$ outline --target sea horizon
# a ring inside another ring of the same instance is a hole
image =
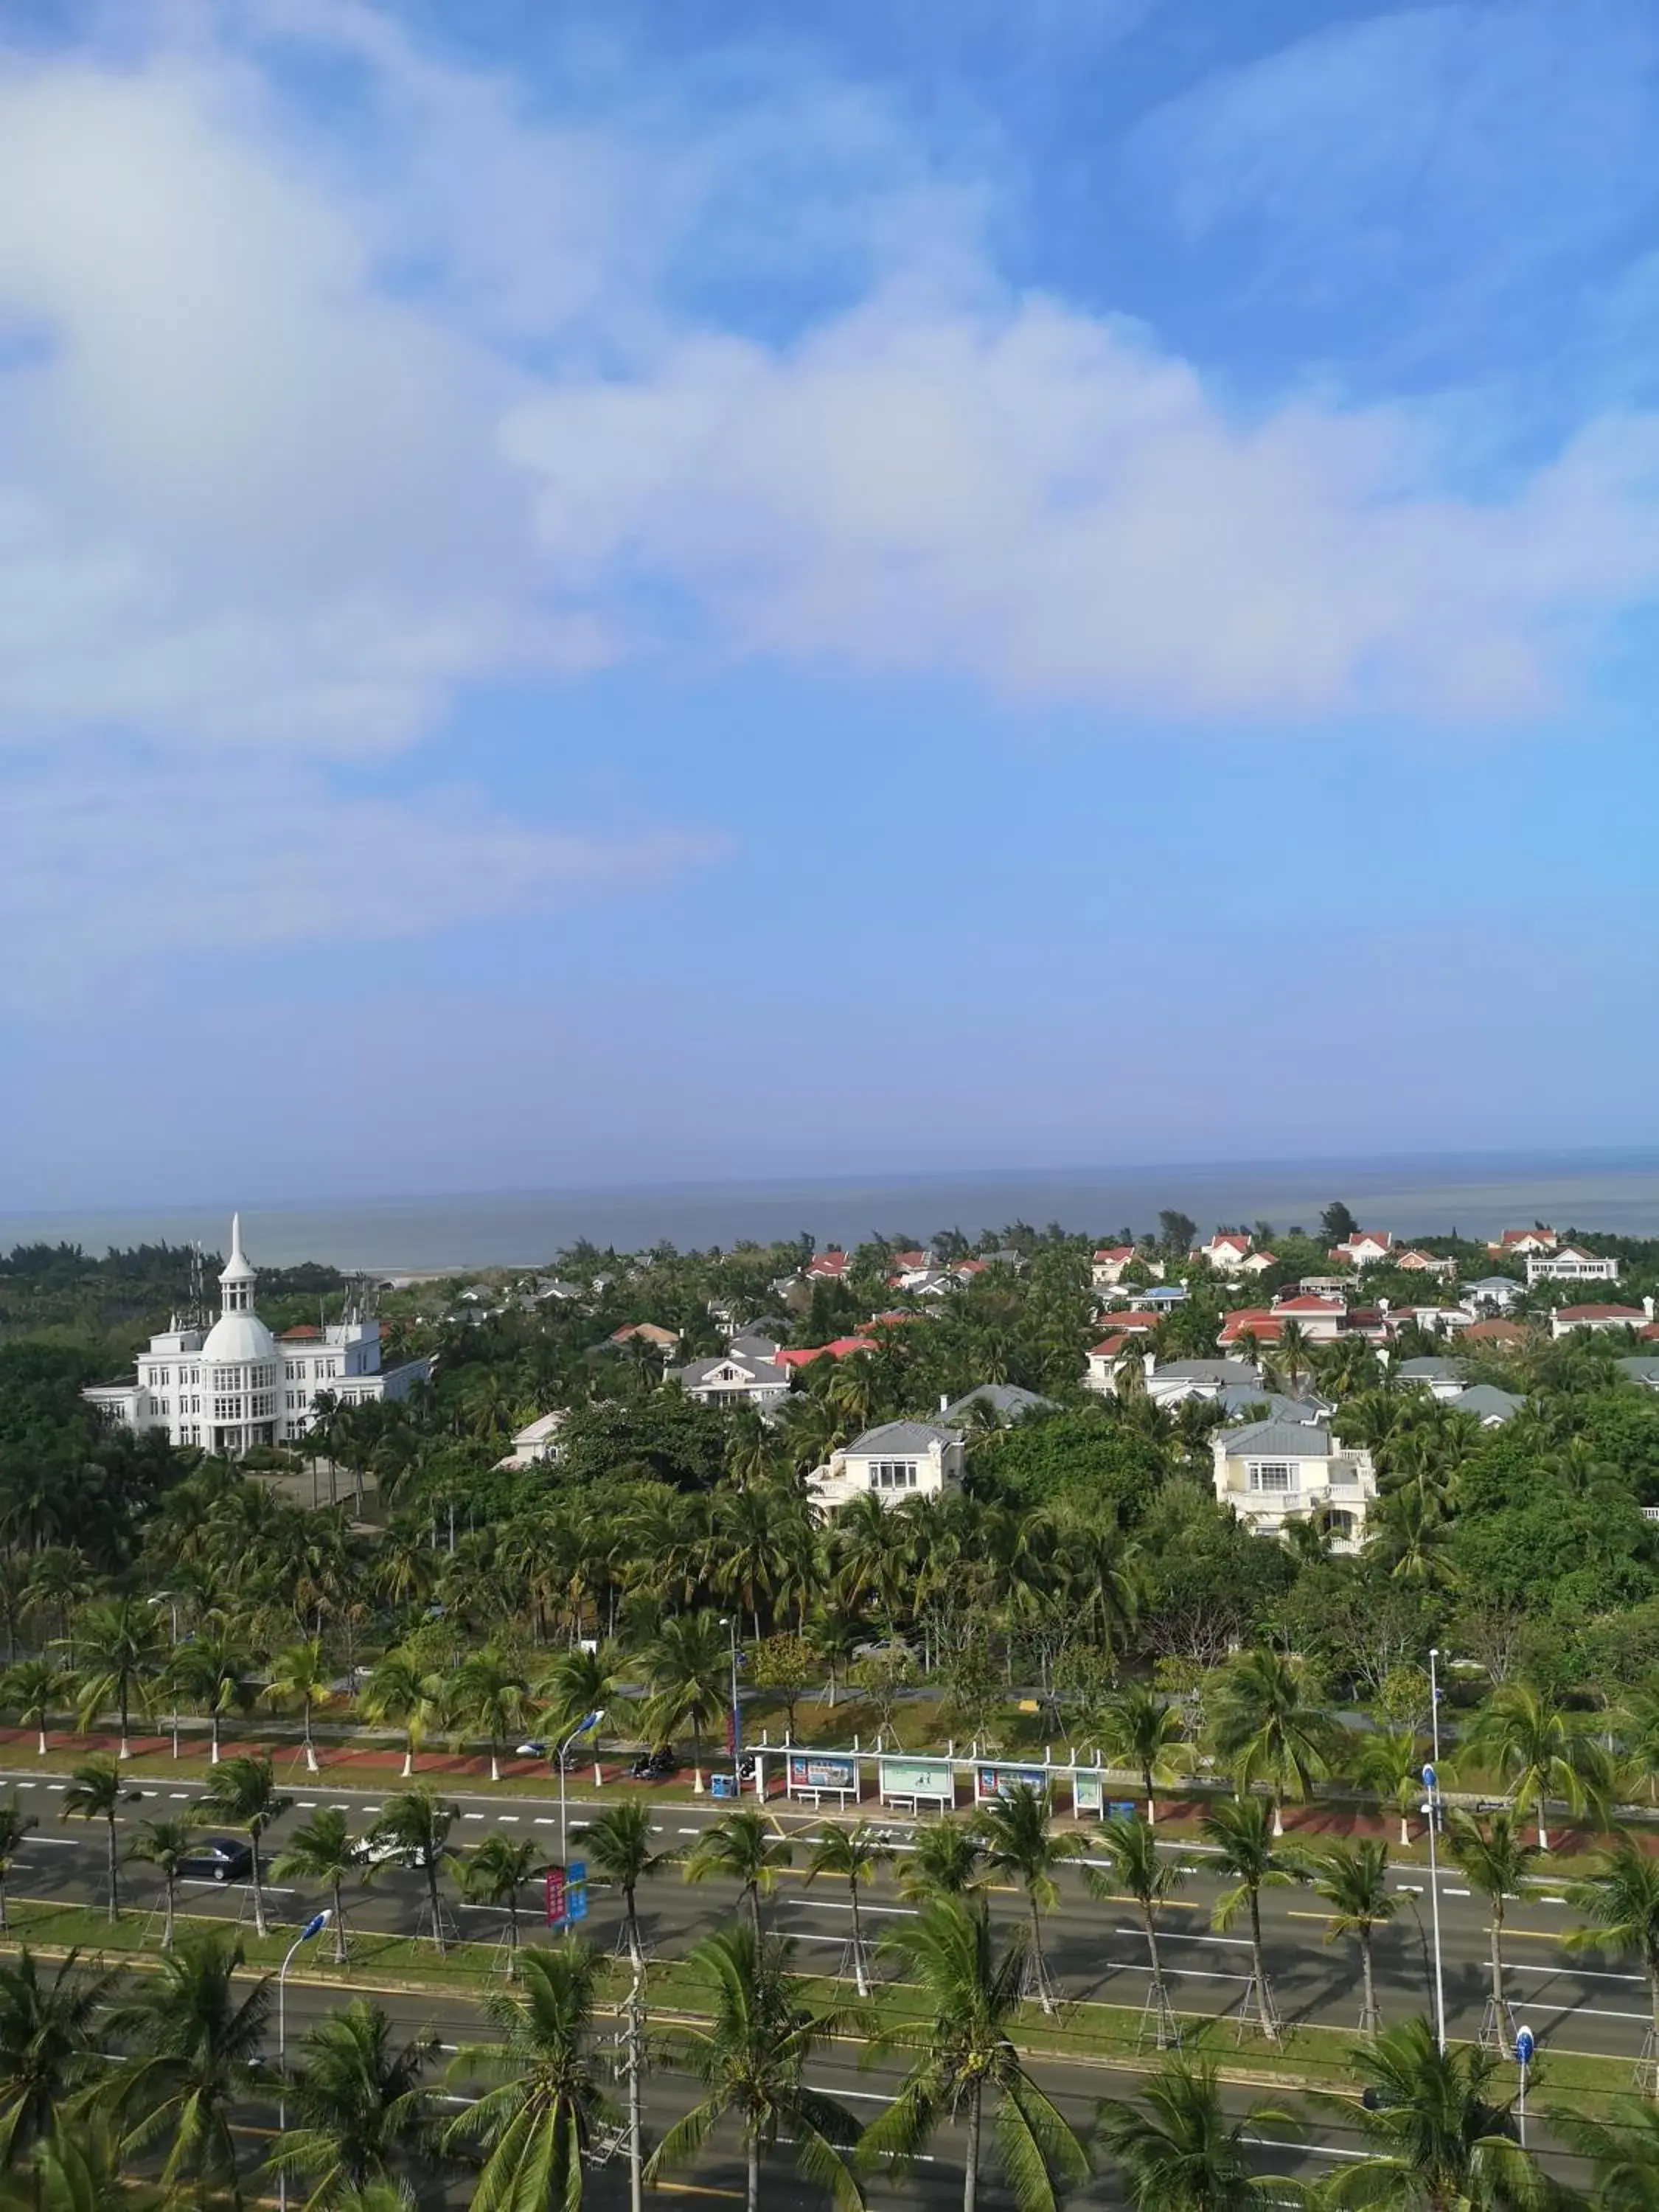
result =
[[[164,1241],[224,1249],[232,1210],[241,1212],[245,1243],[257,1266],[289,1266],[310,1260],[347,1269],[391,1274],[545,1265],[578,1238],[625,1251],[669,1243],[684,1249],[813,1236],[820,1247],[896,1232],[922,1239],[954,1227],[975,1237],[1019,1220],[1097,1235],[1152,1229],[1164,1207],[1190,1214],[1203,1234],[1219,1222],[1269,1220],[1277,1231],[1314,1225],[1324,1205],[1341,1198],[1370,1226],[1407,1235],[1489,1235],[1541,1218],[1558,1227],[1637,1236],[1659,1234],[1659,1148],[1423,1154],[1301,1160],[1261,1160],[660,1182],[303,1200],[229,1196],[218,1201],[0,1211],[0,1251],[38,1242],[73,1243],[95,1257],[109,1249]]]

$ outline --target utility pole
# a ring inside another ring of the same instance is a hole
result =
[[[642,2171],[641,2068],[643,2022],[641,2001],[645,1969],[644,1958],[636,1941],[626,2014],[625,2048],[628,2083],[629,2145],[630,2212],[642,2212],[643,2191]]]

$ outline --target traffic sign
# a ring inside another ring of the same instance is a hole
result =
[[[1518,2063],[1523,2067],[1531,2065],[1535,2053],[1536,2045],[1533,2031],[1523,2026],[1518,2029],[1516,2038],[1516,2053]]]

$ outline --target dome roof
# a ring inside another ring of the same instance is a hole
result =
[[[223,1314],[209,1332],[200,1353],[204,1361],[237,1364],[270,1362],[276,1358],[276,1342],[267,1325],[251,1311]]]

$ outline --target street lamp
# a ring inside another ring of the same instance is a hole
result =
[[[730,1643],[730,1688],[732,1753],[733,1762],[733,1776],[736,1795],[741,1796],[741,1722],[738,1683],[738,1654],[737,1640],[737,1619],[735,1615],[721,1617],[721,1625],[728,1626]]]
[[[1437,1851],[1437,1774],[1435,1765],[1428,1763],[1422,1770],[1422,1779],[1429,1796],[1422,1810],[1427,1815],[1433,1934],[1437,2040],[1439,2054],[1445,2055],[1446,2040],[1443,1963]]]
[[[285,2086],[286,2082],[285,2056],[286,2050],[285,1990],[286,1976],[298,1949],[320,1934],[332,1920],[332,1907],[325,1907],[303,1926],[287,1952],[278,1973],[278,2041],[277,2059],[279,2072],[279,2136],[286,2129]],[[287,2212],[287,2185],[285,2167],[278,2172],[278,2212]]]
[[[560,1746],[557,1756],[559,1787],[560,1860],[562,1864],[568,1863],[565,1764],[568,1753],[575,1741],[599,1726],[605,1717],[605,1709],[599,1708],[586,1715]]]
[[[1437,1662],[1441,1655],[1437,1647],[1431,1647],[1430,1651],[1431,1705],[1432,1758],[1437,1769],[1441,1759],[1439,1722],[1439,1710],[1440,1695],[1437,1684]]]
[[[171,1645],[175,1653],[179,1638],[177,1601],[175,1595],[166,1589],[151,1595],[146,1602],[151,1607],[165,1604],[169,1607],[171,1628]],[[179,1755],[179,1719],[176,1680],[173,1683],[173,1702],[171,1724],[172,1740],[172,1756],[176,1760]]]

